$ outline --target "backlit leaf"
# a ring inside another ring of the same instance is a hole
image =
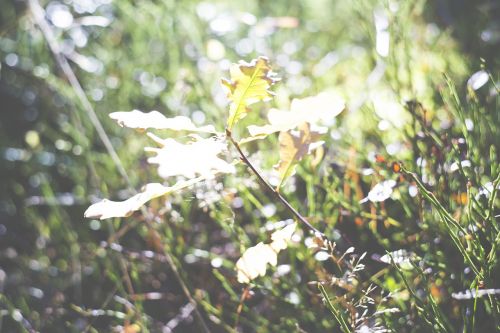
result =
[[[276,251],[278,251],[286,249],[287,245],[296,229],[296,223],[293,223],[288,225],[282,229],[279,230],[274,232],[271,236],[272,243],[269,245]]]
[[[137,110],[126,112],[114,112],[109,114],[110,118],[117,121],[120,126],[136,129],[147,129],[151,128],[156,129],[166,129],[180,131],[207,132],[214,134],[215,130],[212,125],[197,127],[195,125],[189,118],[182,116],[178,116],[171,118],[166,117],[158,111],[152,111],[147,113]]]
[[[139,210],[145,203],[153,199],[179,190],[190,186],[206,178],[200,177],[191,180],[178,182],[178,183],[171,187],[165,186],[159,183],[150,183],[145,185],[141,192],[124,201],[113,201],[105,199],[92,205],[85,211],[84,216],[87,218],[95,218],[103,220],[104,219],[116,217],[126,217],[130,215],[135,211]]]
[[[238,121],[245,117],[249,110],[248,106],[259,101],[264,101],[268,100],[274,95],[269,89],[277,80],[272,72],[267,58],[262,57],[253,60],[249,63],[243,62],[236,64],[232,64],[230,68],[230,80],[222,79],[222,84],[227,90],[227,96],[231,103],[229,111],[229,116],[227,122],[227,129],[231,130]]]
[[[291,239],[296,227],[296,223],[289,225],[282,229],[274,232],[271,236],[272,242],[269,244],[259,243],[255,246],[248,248],[243,254],[236,264],[237,276],[238,282],[243,283],[248,283],[259,276],[264,276],[266,272],[268,264],[275,266],[277,265],[277,255],[280,250],[286,249],[288,243]]]
[[[343,99],[336,94],[328,92],[324,92],[314,96],[301,99],[293,99],[291,103],[290,111],[286,111],[275,109],[271,109],[268,114],[269,125],[258,126],[252,125],[247,127],[252,137],[256,137],[263,138],[268,135],[273,133],[286,131],[294,129],[305,122],[312,124],[316,124],[321,121],[328,122],[338,115],[345,107],[345,103]]]
[[[248,283],[259,276],[263,276],[265,275],[268,263],[274,266],[277,264],[277,253],[269,244],[265,244],[261,242],[255,246],[248,248],[243,254],[236,264],[238,282],[243,283]]]
[[[278,170],[280,177],[280,181],[277,187],[279,189],[286,180],[295,173],[295,167],[297,162],[301,160],[304,156],[320,146],[325,142],[317,140],[323,132],[315,131],[311,131],[310,125],[306,122],[299,126],[299,131],[294,131],[280,132],[279,137],[280,148],[279,152],[280,156],[280,162],[274,167]]]
[[[150,133],[147,134],[162,147],[156,148],[146,147],[145,150],[156,153],[156,156],[150,157],[147,161],[152,164],[158,164],[158,173],[161,177],[166,178],[173,176],[184,176],[188,178],[193,178],[199,175],[207,178],[211,178],[217,173],[232,173],[236,170],[233,165],[217,156],[227,149],[227,143],[214,138],[210,138],[206,139],[194,136],[194,140],[186,144],[181,143],[171,138],[162,139]]]

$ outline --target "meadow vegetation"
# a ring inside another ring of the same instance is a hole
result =
[[[494,332],[500,330],[500,268],[498,260],[500,241],[500,175],[499,48],[498,5],[493,1],[468,1],[457,6],[454,1],[256,1],[103,1],[0,1],[0,332]]]

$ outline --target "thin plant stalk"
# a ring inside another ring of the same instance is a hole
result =
[[[266,181],[260,173],[253,165],[246,156],[241,149],[238,143],[233,138],[230,130],[226,129],[226,135],[237,150],[242,160],[250,169],[257,177],[259,180],[274,196],[279,201],[303,224],[316,234],[322,237],[325,237],[324,233],[323,233],[313,226],[294,208],[291,205],[279,192]]]

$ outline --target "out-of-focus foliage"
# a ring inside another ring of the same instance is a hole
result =
[[[277,256],[276,267],[267,266],[266,276],[256,278],[249,287],[237,282],[236,262],[252,245],[272,243],[271,234],[285,226],[290,213],[265,193],[255,178],[239,165],[236,174],[195,184],[194,189],[150,202],[147,212],[156,218],[151,222],[141,212],[124,219],[84,220],[84,209],[104,197],[122,201],[133,196],[96,133],[75,93],[54,60],[44,38],[23,1],[0,0],[0,330],[8,333],[33,329],[44,332],[118,331],[183,332],[200,331],[200,321],[187,299],[165,252],[171,254],[179,275],[198,304],[202,318],[212,332],[321,332],[341,329],[406,332],[451,331],[494,331],[499,326],[498,201],[492,194],[498,185],[499,118],[498,105],[499,46],[498,5],[495,1],[364,1],[139,1],[75,0],[42,2],[51,28],[111,139],[134,187],[164,181],[149,169],[144,147],[151,145],[148,137],[118,126],[108,115],[112,112],[139,109],[147,112],[155,109],[167,117],[188,116],[198,128],[210,123],[222,132],[229,106],[220,81],[236,61],[265,55],[282,81],[271,87],[276,97],[270,102],[252,104],[252,111],[232,129],[236,138],[248,137],[247,125],[269,125],[267,109],[293,110],[292,100],[327,91],[346,100],[345,111],[320,123],[329,128],[324,145],[298,164],[297,171],[279,191],[336,245],[321,242],[305,229],[297,228],[288,249]],[[281,179],[273,166],[279,161],[277,133],[244,144],[244,149],[274,187]]]

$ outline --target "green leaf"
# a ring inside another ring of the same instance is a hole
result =
[[[259,101],[267,101],[275,95],[268,89],[278,80],[274,75],[270,68],[268,59],[263,56],[253,60],[249,63],[243,62],[231,65],[230,70],[230,80],[222,79],[222,84],[227,90],[227,98],[231,101],[227,123],[227,129],[230,131],[237,122],[246,116],[249,111],[248,106]]]

